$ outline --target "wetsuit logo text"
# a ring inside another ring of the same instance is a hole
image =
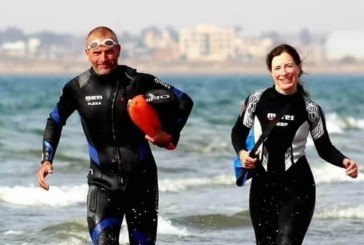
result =
[[[162,85],[167,88],[170,89],[170,86],[167,84],[156,78],[155,77],[155,82]]]
[[[85,101],[86,101],[88,106],[95,106],[102,105],[101,99],[102,101],[103,97],[102,95],[92,95],[90,96],[85,96]]]
[[[294,115],[286,115],[282,116],[281,120],[288,121],[294,121]],[[276,114],[274,113],[268,113],[267,115],[267,119],[271,121],[276,117]],[[283,127],[288,125],[288,122],[279,122],[275,125],[278,126],[282,126],[280,127],[284,126]]]
[[[170,96],[168,95],[157,95],[159,96],[155,96],[147,98],[146,97],[146,101],[149,102],[161,100],[165,100],[170,98]]]

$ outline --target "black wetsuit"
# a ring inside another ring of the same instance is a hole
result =
[[[94,244],[118,244],[121,225],[125,214],[129,233],[130,244],[155,244],[156,238],[158,214],[158,185],[156,164],[149,145],[144,135],[132,122],[127,112],[127,104],[129,99],[139,94],[144,94],[152,89],[166,89],[171,91],[176,95],[177,105],[174,112],[175,116],[175,122],[164,129],[172,135],[174,146],[178,143],[180,132],[184,126],[192,109],[193,103],[188,95],[165,83],[150,74],[140,73],[129,67],[120,65],[110,75],[98,76],[92,68],[68,82],[64,87],[58,103],[48,118],[44,134],[43,147],[43,161],[47,160],[52,162],[61,134],[62,128],[68,118],[76,109],[80,115],[83,129],[88,143],[90,159],[90,169],[88,177],[89,190],[87,199],[89,231]]]
[[[279,93],[273,87],[266,90],[256,91],[249,95],[233,128],[231,136],[233,145],[236,152],[247,149],[245,141],[251,127],[261,132],[266,128],[268,124],[286,103],[292,103],[291,107],[273,129],[263,144],[260,162],[256,167],[255,174],[252,179],[249,202],[251,219],[255,231],[256,243],[262,245],[280,245],[301,244],[311,221],[314,212],[316,187],[312,173],[305,155],[305,147],[308,135],[310,133],[320,157],[336,166],[343,167],[342,163],[345,156],[332,145],[326,128],[324,116],[321,108],[308,97],[302,93],[302,88],[299,88],[298,92],[293,95],[283,95]]]

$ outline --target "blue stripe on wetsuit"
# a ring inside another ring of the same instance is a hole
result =
[[[103,220],[99,223],[97,224],[92,233],[92,238],[93,244],[97,245],[98,243],[99,237],[103,230],[104,230],[108,227],[114,225],[119,225],[120,223],[120,221],[116,218],[108,218]]]
[[[51,118],[57,123],[61,125],[63,125],[60,114],[59,115],[58,107],[55,107],[51,113],[50,114]]]
[[[100,162],[99,155],[97,151],[92,145],[88,144],[89,154],[89,155],[92,160],[93,161],[98,165],[100,166]]]
[[[181,97],[181,95],[185,94],[185,93],[173,87],[172,89],[171,87],[172,92],[178,97]]]
[[[142,160],[146,157],[147,153],[149,150],[148,144],[145,142],[144,142],[140,144],[138,150],[141,161]]]
[[[54,148],[49,142],[45,141],[43,141],[43,144],[46,150],[45,152],[49,155],[48,156],[46,160],[53,161],[54,155]]]
[[[151,243],[148,243],[148,241],[146,237],[143,233],[136,230],[132,232],[134,237],[136,238],[135,240],[139,243],[137,244],[146,245]]]

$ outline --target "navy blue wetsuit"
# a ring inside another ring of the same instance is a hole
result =
[[[255,231],[256,243],[262,245],[282,245],[301,244],[311,221],[314,212],[316,187],[312,173],[305,155],[305,147],[308,135],[310,133],[320,157],[337,166],[342,167],[345,156],[332,145],[326,128],[324,115],[320,107],[302,92],[302,88],[296,93],[292,95],[285,95],[278,93],[273,87],[265,90],[256,91],[250,94],[245,101],[240,114],[232,130],[231,136],[233,145],[236,152],[247,149],[245,141],[251,127],[255,127],[256,132],[262,132],[283,106],[288,103],[292,104],[291,108],[285,114],[273,129],[263,144],[261,151],[261,162],[256,166],[255,173],[252,179],[249,204],[252,223]]]
[[[129,99],[139,94],[143,94],[152,89],[166,89],[171,91],[176,95],[177,105],[174,112],[175,121],[164,129],[172,135],[174,145],[178,144],[180,133],[192,109],[193,104],[192,100],[188,95],[165,83],[150,74],[140,73],[130,67],[120,65],[110,75],[98,76],[92,68],[68,82],[64,87],[58,103],[48,118],[44,133],[43,146],[43,161],[47,160],[52,162],[60,139],[62,129],[67,119],[74,111],[78,111],[89,148],[90,168],[88,179],[89,188],[87,202],[89,231],[94,244],[118,244],[121,225],[125,214],[129,235],[130,244],[155,244],[156,238],[158,214],[158,185],[156,164],[149,145],[144,134],[132,122],[127,112],[127,104]]]

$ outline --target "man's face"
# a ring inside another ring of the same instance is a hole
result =
[[[90,36],[87,41],[87,47],[85,51],[88,59],[95,71],[100,75],[106,75],[112,72],[118,64],[118,60],[120,53],[121,49],[120,45],[116,43],[111,35],[100,35],[96,33]]]

